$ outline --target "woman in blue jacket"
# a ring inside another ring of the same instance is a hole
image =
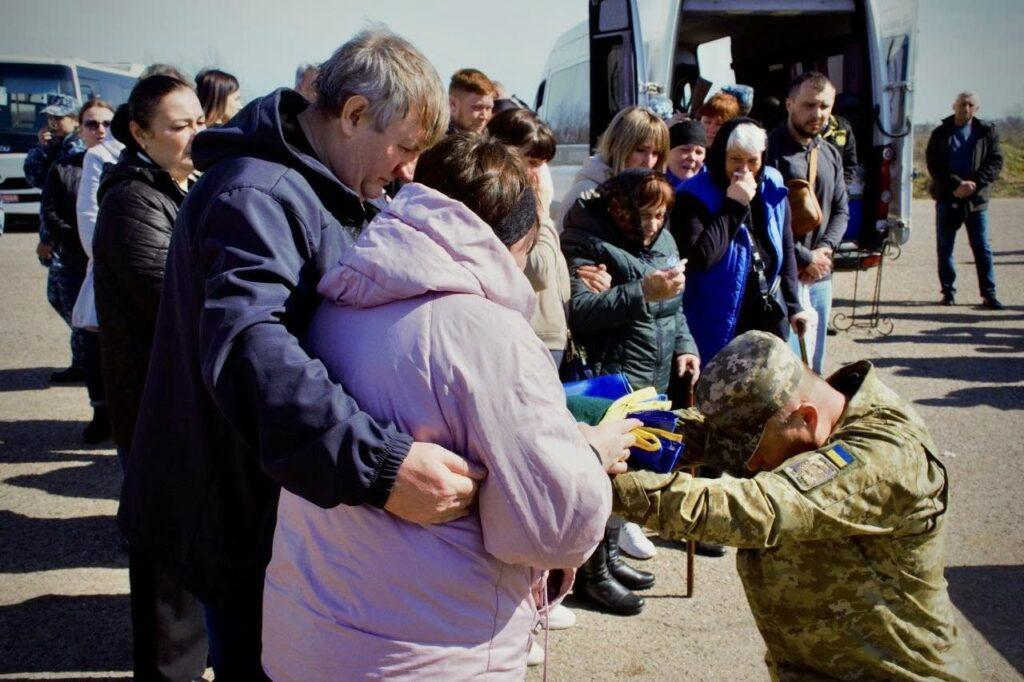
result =
[[[799,333],[808,320],[798,301],[798,281],[786,187],[777,170],[765,166],[766,132],[750,118],[736,118],[723,125],[709,151],[706,164],[709,171],[695,176],[681,185],[671,217],[671,228],[682,258],[688,258],[688,278],[683,297],[685,315],[703,362],[710,361],[733,337],[750,330],[763,330],[787,340],[791,324]]]

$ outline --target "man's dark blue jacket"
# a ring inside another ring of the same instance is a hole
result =
[[[367,217],[362,203],[319,161],[288,143],[283,123],[297,131],[296,115],[307,105],[297,93],[281,90],[250,103],[228,126],[199,134],[193,143],[194,164],[205,173],[182,204],[171,241],[150,366],[121,499],[119,523],[134,547],[179,572],[188,587],[206,603],[215,603],[244,578],[260,577],[269,558],[280,485],[320,506],[384,504],[412,440],[389,425],[375,423],[328,375],[324,366],[301,347],[306,327],[319,302],[315,285],[357,235]]]

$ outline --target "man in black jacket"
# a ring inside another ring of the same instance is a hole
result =
[[[938,272],[942,293],[941,304],[954,305],[956,272],[953,255],[956,232],[965,223],[969,241],[974,256],[982,305],[998,311],[1005,308],[996,296],[993,258],[988,238],[987,208],[991,185],[996,181],[1002,168],[1003,161],[995,126],[974,117],[980,108],[978,94],[967,91],[958,94],[953,104],[954,114],[946,118],[931,134],[926,151],[926,163],[931,180],[930,191],[936,205]]]
[[[320,303],[316,284],[371,217],[366,201],[380,197],[384,185],[398,178],[410,182],[418,155],[443,136],[448,120],[445,91],[433,67],[417,49],[394,34],[375,30],[362,32],[340,48],[321,68],[314,106],[296,92],[283,89],[253,101],[226,126],[198,135],[190,148],[196,167],[205,172],[182,205],[171,241],[150,366],[125,478],[118,520],[134,547],[179,575],[206,607],[213,664],[218,679],[261,679],[260,651],[262,590],[275,524],[279,485],[326,509],[341,504],[375,506],[416,524],[441,523],[465,514],[482,475],[460,457],[436,445],[418,442],[391,424],[378,422],[359,407],[302,346],[307,324]]]

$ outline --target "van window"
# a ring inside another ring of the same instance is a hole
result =
[[[79,82],[83,101],[96,97],[101,98],[116,106],[127,101],[129,95],[136,81],[134,77],[106,72],[86,67],[78,67]]]
[[[711,82],[711,92],[719,90],[723,86],[737,83],[732,64],[732,41],[729,35],[721,38],[701,44],[697,48],[696,53],[701,77]]]
[[[543,98],[543,117],[555,134],[558,144],[587,144],[589,140],[589,118],[590,84],[589,62],[583,62],[552,73],[548,79]]]

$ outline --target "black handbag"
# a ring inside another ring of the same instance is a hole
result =
[[[595,374],[592,368],[588,365],[585,350],[580,346],[576,344],[570,332],[568,336],[567,349],[560,368],[560,378],[563,383],[578,381],[594,378]]]

